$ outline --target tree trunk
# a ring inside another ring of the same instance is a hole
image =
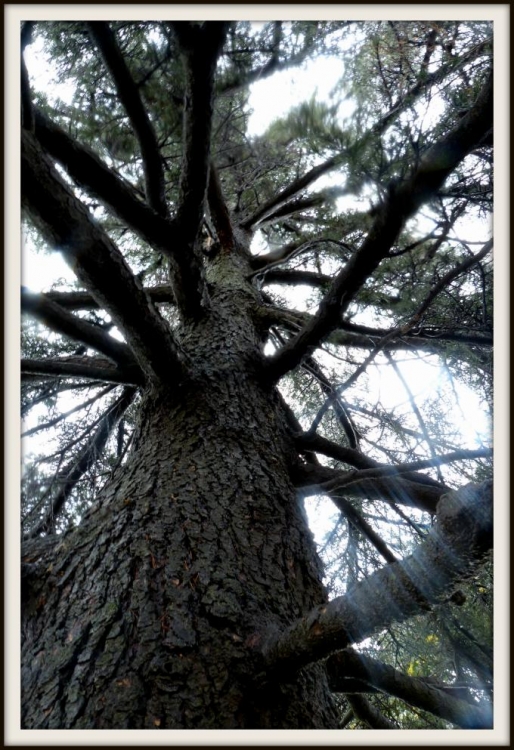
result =
[[[33,572],[23,594],[22,723],[24,728],[189,728],[193,729],[234,728],[336,728],[339,719],[321,665],[305,668],[293,682],[259,689],[255,679],[261,667],[252,647],[325,600],[320,568],[310,531],[289,476],[287,456],[293,454],[277,394],[259,378],[260,341],[252,316],[256,295],[244,279],[246,260],[241,256],[220,254],[211,266],[208,280],[213,308],[201,322],[182,329],[181,346],[190,366],[188,380],[145,392],[137,434],[128,463],[117,472],[81,525],[61,539],[42,578]]]

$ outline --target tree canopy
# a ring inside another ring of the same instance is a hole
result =
[[[327,600],[294,614],[274,637],[255,631],[244,643],[259,656],[255,684],[288,681],[311,664],[323,663],[342,728],[491,728],[492,716],[492,442],[488,421],[492,408],[493,285],[492,264],[493,153],[492,23],[474,21],[408,22],[25,22],[22,27],[22,195],[25,235],[41,255],[59,251],[77,278],[73,285],[58,279],[45,292],[22,288],[22,411],[25,448],[21,494],[22,576],[31,582],[59,553],[58,540],[72,540],[138,450],[149,396],[170,388],[178,404],[200,372],[209,384],[215,372],[245,372],[279,403],[288,447],[283,456],[289,479],[315,533]],[[257,136],[249,131],[252,85],[266,81],[272,94],[275,75],[302,68],[323,56],[342,60],[345,71],[327,100],[304,96],[298,83],[297,105]],[[34,44],[52,65],[55,86],[40,86],[28,53]],[[36,613],[43,596],[32,581],[31,595]],[[259,425],[247,422],[240,433],[258,433]],[[254,477],[244,480],[250,498]]]

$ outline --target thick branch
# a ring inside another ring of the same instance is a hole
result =
[[[131,370],[135,367],[137,371],[132,376],[141,382],[142,374],[129,348],[124,344],[115,339],[102,329],[73,315],[43,294],[35,294],[22,287],[21,302],[22,310],[46,325],[50,329],[69,337],[105,355],[121,368]]]
[[[431,485],[421,481],[429,478],[422,475],[415,475],[419,481],[402,477],[382,477],[362,479],[345,485],[344,490],[344,496],[358,498],[365,500],[384,500],[396,508],[396,505],[402,505],[410,508],[414,507],[431,514],[435,514],[438,501],[448,488],[435,484]],[[343,474],[338,470],[327,467],[310,465],[312,466],[295,467],[293,474],[293,480],[299,492],[303,497],[322,494],[327,494],[336,504],[337,490],[325,490],[327,483],[337,484]]]
[[[26,379],[32,379],[35,374],[43,377],[62,378],[77,377],[82,379],[126,384],[141,385],[142,381],[138,370],[133,370],[130,376],[126,371],[112,366],[109,361],[101,358],[81,357],[69,357],[65,358],[36,360],[38,359],[21,359],[21,374],[22,382]]]
[[[268,362],[268,374],[274,381],[299,364],[306,355],[313,350],[328,333],[335,328],[358,291],[388,253],[408,218],[416,212],[420,206],[432,197],[463,158],[477,146],[492,125],[492,74],[481,91],[476,103],[449,133],[429,148],[412,177],[398,186],[390,185],[388,198],[382,206],[378,208],[375,221],[366,239],[360,248],[336,277],[331,288],[320,304],[318,312],[309,325]]]
[[[150,206],[163,217],[167,216],[167,208],[165,198],[164,178],[163,165],[155,133],[137,87],[120,50],[114,33],[106,22],[95,22],[88,22],[89,33],[99,49],[106,66],[111,74],[115,84],[118,96],[127,113],[140,145],[142,155],[145,180],[145,191]]]
[[[179,44],[184,67],[183,157],[179,188],[179,202],[175,220],[176,230],[177,252],[190,260],[190,276],[188,280],[189,312],[193,317],[200,314],[202,305],[206,304],[204,297],[206,290],[201,270],[201,253],[198,241],[203,219],[210,160],[214,78],[217,60],[222,48],[228,26],[226,22],[209,22],[200,26],[187,22],[174,22],[172,25]]]
[[[269,679],[290,679],[301,668],[378,632],[395,621],[401,622],[430,608],[460,580],[473,572],[493,545],[493,502],[492,481],[478,485],[468,485],[443,497],[438,504],[436,525],[412,555],[400,562],[389,565],[356,584],[348,593],[312,610],[271,642],[264,645],[264,657]]]
[[[387,330],[358,325],[343,321],[338,324],[338,328],[332,331],[326,339],[328,343],[335,345],[353,347],[361,349],[373,349],[379,345],[382,351],[395,350],[419,350],[438,353],[444,350],[444,342],[454,342],[474,346],[489,348],[493,346],[493,337],[488,335],[462,334],[436,328],[425,327],[419,328],[411,335],[402,335],[402,327]],[[312,323],[314,319],[309,313],[301,312],[269,306],[263,307],[262,317],[267,320],[268,325],[278,325],[298,330],[302,325],[306,327]]]
[[[45,293],[45,297],[61,306],[62,308],[78,310],[98,309],[99,306],[95,299],[87,292],[70,292],[50,291]],[[173,303],[175,300],[172,288],[168,285],[162,285],[150,288],[145,288],[146,295],[155,303]]]
[[[33,108],[29,77],[24,58],[22,53],[21,58],[21,127],[32,132],[34,129],[34,112]]]
[[[346,696],[348,702],[352,709],[355,718],[363,722],[372,729],[386,730],[397,729],[396,725],[390,721],[363,696],[358,694]]]
[[[488,705],[480,705],[475,702],[471,704],[455,696],[463,691],[450,685],[433,684],[427,679],[410,677],[392,667],[350,649],[346,649],[331,656],[326,663],[327,674],[331,690],[335,692],[346,692],[347,684],[356,679],[360,680],[388,694],[399,698],[412,706],[422,709],[465,729],[483,729],[492,728],[492,708]]]
[[[310,271],[283,269],[275,268],[268,271],[265,270],[264,283],[281,283],[295,285],[300,285],[305,284],[313,287],[324,288],[328,287],[332,281],[331,277],[325,275]]]
[[[350,465],[360,470],[380,468],[386,466],[379,462],[366,456],[359,451],[350,448],[344,447],[319,435],[310,433],[304,433],[295,437],[296,444],[301,448],[321,453],[326,456]],[[443,493],[447,488],[429,477],[408,472],[403,475],[403,479],[407,479],[427,485],[437,489]]]
[[[119,329],[125,336],[140,366],[150,380],[180,376],[182,369],[177,350],[169,330],[117,248],[58,174],[31,134],[22,131],[22,165],[21,176],[23,204],[49,244],[59,249],[82,283],[102,307],[108,312]]]
[[[138,198],[134,190],[107,167],[97,155],[71,138],[67,133],[37,110],[35,116],[36,135],[45,150],[62,165],[77,184],[89,193],[100,199],[119,218],[155,250],[165,256],[171,264],[173,295],[180,310],[187,312],[192,303],[188,292],[199,273],[198,269],[190,270],[193,260],[179,252],[179,247],[175,243],[175,222],[165,219]]]

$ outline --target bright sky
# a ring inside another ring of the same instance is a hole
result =
[[[249,105],[253,112],[249,120],[248,127],[249,135],[255,136],[263,134],[274,120],[284,116],[291,109],[303,101],[309,101],[314,94],[319,101],[327,100],[332,90],[344,72],[344,63],[336,57],[314,59],[296,69],[282,71],[269,78],[255,83],[251,88],[251,96]]]

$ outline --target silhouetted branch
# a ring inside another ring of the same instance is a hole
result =
[[[42,533],[48,533],[53,528],[55,520],[63,509],[66,501],[79,480],[98,458],[101,454],[113,429],[132,401],[136,392],[135,388],[126,388],[120,398],[108,408],[98,428],[77,457],[62,471],[56,477],[54,481],[59,485],[59,489],[52,501],[51,506],[45,516],[28,534],[28,538],[37,536]]]
[[[339,154],[331,157],[321,164],[311,169],[304,175],[296,180],[262,206],[250,217],[245,220],[242,225],[246,230],[254,229],[288,200],[310,185],[316,180],[323,175],[339,166],[345,159],[344,155]]]
[[[176,240],[174,222],[161,216],[139,198],[134,189],[126,182],[122,180],[94,153],[88,148],[81,145],[43,114],[36,110],[35,115],[36,136],[46,151],[64,167],[75,182],[87,192],[100,199],[112,212],[155,250],[167,258],[170,264],[172,277],[173,295],[180,310],[187,310],[192,303],[188,291],[192,284],[196,289],[194,280],[201,271],[190,268],[195,261],[181,252]],[[189,281],[192,273],[193,281]]]
[[[378,466],[374,468],[364,469],[347,472],[341,472],[339,477],[334,478],[316,487],[325,491],[335,491],[367,479],[372,479],[403,475],[408,475],[412,472],[427,468],[434,467],[461,460],[469,460],[492,457],[493,453],[492,449],[476,449],[472,450],[460,450],[448,454],[406,463],[395,466]]]
[[[98,309],[99,305],[91,295],[87,292],[72,292],[50,291],[45,293],[45,297],[55,302],[64,308],[77,310]],[[175,300],[172,288],[168,285],[162,285],[144,289],[146,295],[155,303],[174,303]]]
[[[209,174],[208,197],[209,208],[216,232],[222,247],[231,251],[234,247],[234,237],[232,223],[229,211],[225,201],[217,169],[214,163],[211,161]]]
[[[34,131],[34,113],[31,94],[29,77],[23,54],[25,47],[31,43],[31,39],[33,26],[33,22],[24,22],[21,33],[21,122],[22,128],[32,132]]]
[[[346,698],[353,711],[354,717],[365,723],[370,729],[389,730],[396,729],[399,727],[389,720],[363,696],[359,694],[347,694]]]
[[[180,376],[182,368],[175,343],[167,326],[147,296],[118,249],[59,175],[32,135],[22,130],[22,164],[21,177],[23,205],[42,234],[52,247],[59,249],[84,286],[107,312],[124,335],[140,366],[150,380]]]
[[[99,327],[73,315],[43,294],[32,293],[22,287],[21,302],[22,311],[35,318],[46,325],[49,329],[71,338],[85,345],[94,349],[108,357],[123,370],[136,368],[139,374],[138,380],[142,380],[142,374],[136,361],[127,345],[115,339]]]
[[[395,563],[397,559],[380,536],[370,525],[362,515],[346,498],[339,496],[334,493],[330,493],[330,498],[334,504],[354,527],[369,541],[388,563]]]
[[[113,384],[103,389],[100,393],[96,392],[94,396],[81,403],[69,410],[60,414],[54,418],[43,423],[41,423],[25,431],[21,434],[21,438],[25,438],[45,430],[53,427],[66,419],[73,414],[86,408],[105,396],[117,386]]]
[[[423,677],[411,677],[390,666],[351,649],[347,649],[333,655],[326,661],[326,669],[331,691],[345,693],[347,684],[357,679],[392,696],[399,698],[412,706],[422,709],[465,729],[483,729],[492,728],[492,707],[488,705],[481,705],[474,700],[466,688],[438,683]]]
[[[184,69],[183,157],[179,188],[179,200],[175,220],[177,252],[190,260],[190,274],[187,282],[186,313],[193,317],[199,315],[203,306],[207,304],[205,296],[206,290],[202,273],[201,254],[198,241],[204,215],[204,206],[209,172],[213,103],[214,78],[217,60],[222,48],[228,26],[226,22],[210,22],[200,26],[187,22],[172,22],[172,26],[180,48]]]
[[[141,150],[145,180],[145,193],[150,206],[161,216],[166,217],[168,212],[165,197],[163,164],[154,130],[145,107],[142,101],[140,94],[118,45],[115,34],[106,22],[94,21],[87,24],[90,34],[100,51],[105,64],[113,78],[118,96],[128,115],[130,122],[138,140]]]
[[[374,223],[365,241],[336,277],[329,291],[321,302],[317,314],[301,332],[268,362],[267,371],[270,378],[276,380],[299,364],[338,324],[357,292],[386,256],[408,218],[412,216],[422,204],[432,197],[459,163],[480,141],[491,126],[493,93],[491,75],[482,90],[475,104],[453,129],[428,149],[411,178],[398,185],[389,185],[389,196],[378,209]]]
[[[140,385],[144,382],[141,377],[139,370],[134,370],[130,373],[113,366],[109,361],[101,358],[70,356],[72,357],[52,358],[39,360],[25,358],[21,360],[21,381],[31,380],[38,375],[43,377],[62,378],[76,377],[84,379],[126,384],[135,384]]]

